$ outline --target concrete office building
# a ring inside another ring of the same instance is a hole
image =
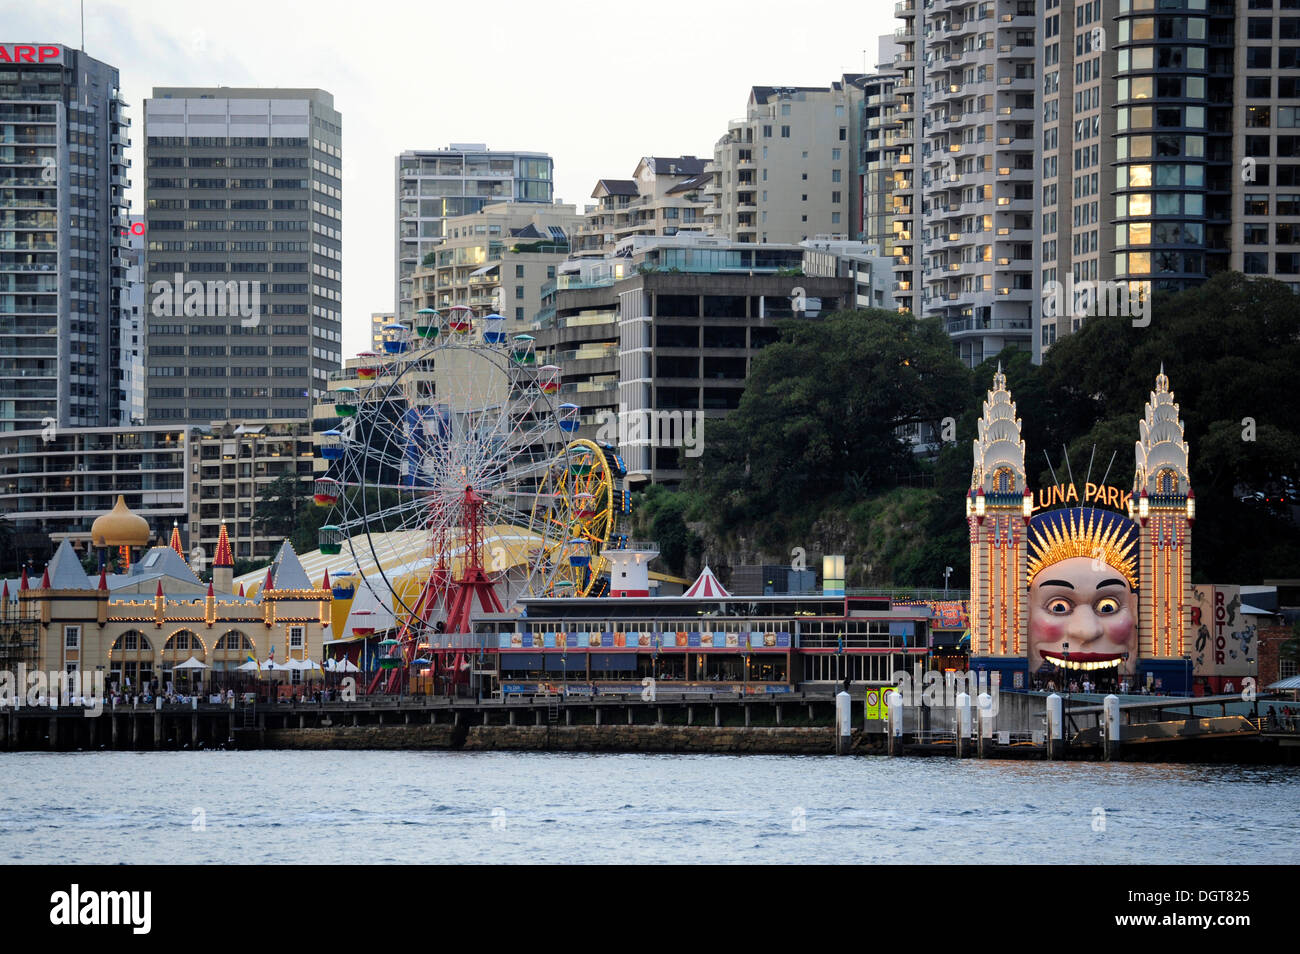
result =
[[[125,397],[119,351],[126,275],[122,252],[126,243],[129,127],[116,68],[58,43],[4,43],[0,45],[0,432],[39,428],[49,421],[59,427],[111,427],[120,423]]]
[[[635,236],[621,242],[611,259],[579,259],[563,265],[552,293],[555,315],[536,332],[539,359],[561,367],[560,399],[580,407],[578,436],[616,443],[626,464],[629,482],[678,482],[683,478],[684,457],[696,455],[710,419],[722,417],[738,406],[754,353],[777,339],[776,319],[792,317],[802,287],[808,316],[831,313],[852,300],[855,284],[840,260],[824,251],[795,246],[735,242],[692,232],[671,236]],[[779,272],[800,268],[804,274],[796,278]]]
[[[482,210],[486,204],[506,201],[549,204],[553,201],[553,159],[543,152],[490,151],[485,144],[452,144],[443,150],[408,150],[395,159],[395,314],[400,321],[412,318],[412,274],[445,239],[448,219]]]
[[[305,481],[313,476],[315,452],[311,420],[284,419],[253,422],[214,422],[210,429],[195,436],[193,454],[196,460],[197,476],[191,476],[193,494],[190,501],[190,545],[200,543],[206,552],[214,552],[223,522],[226,526],[233,555],[236,559],[270,560],[282,544],[285,535],[265,534],[257,523],[259,503],[267,486],[284,474],[293,474]]]
[[[371,332],[369,345],[369,349],[377,352],[383,350],[383,343],[385,336],[385,327],[394,322],[394,312],[371,312],[370,321]]]
[[[120,420],[124,425],[139,426],[144,424],[145,367],[144,360],[146,311],[144,216],[131,214],[127,246],[123,251],[123,259],[126,264],[126,285],[122,321],[119,331],[122,386],[123,396],[119,410]]]
[[[704,173],[706,161],[692,156],[674,157],[644,157],[639,161],[631,179],[600,179],[591,193],[597,204],[586,209],[575,239],[574,255],[600,257],[610,254],[618,242],[633,235],[673,235],[682,230],[702,229],[705,224],[705,211],[711,203],[700,193],[714,178]]]
[[[149,263],[146,422],[307,419],[313,399],[324,393],[329,373],[341,365],[341,118],[329,93],[314,89],[186,88],[156,88],[145,104],[146,221]],[[207,293],[191,303],[191,281]]]
[[[494,312],[507,318],[510,330],[519,334],[531,327],[540,310],[542,285],[556,277],[556,268],[570,253],[570,237],[583,221],[572,205],[548,205],[508,202],[485,206],[481,211],[446,220],[446,235],[441,245],[427,257],[432,260],[415,268],[411,284],[414,309],[431,308],[440,312],[456,304],[472,308],[477,316]]]
[[[784,87],[756,86],[751,89],[745,118],[731,121],[726,134],[716,143],[713,160],[704,170],[713,177],[701,194],[713,201],[707,210],[713,231],[734,241],[795,244],[817,234],[834,234],[852,239],[860,230],[861,209],[860,186],[857,181],[860,105],[864,91],[854,84],[858,74],[848,74],[828,87]]]
[[[156,537],[165,540],[174,521],[184,524],[187,519],[194,431],[184,426],[176,428],[148,427],[43,428],[0,433],[0,516],[12,541],[14,559],[38,563],[48,557],[59,540],[68,539],[84,547],[89,542],[92,520],[113,507],[119,494],[125,497],[128,507],[147,520]],[[4,555],[2,566],[14,566],[9,554]]]

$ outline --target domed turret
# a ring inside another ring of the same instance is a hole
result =
[[[117,547],[126,567],[130,566],[130,547],[146,547],[153,535],[146,520],[133,512],[126,505],[124,496],[119,495],[115,506],[109,513],[101,515],[93,522],[91,533],[93,547],[102,548]]]

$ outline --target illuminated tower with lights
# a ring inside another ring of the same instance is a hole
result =
[[[1033,503],[1025,471],[1025,445],[1021,437],[1021,425],[1000,365],[988,392],[973,447],[974,465],[966,506],[970,537],[971,577],[970,611],[972,668],[1022,670],[1025,664],[1028,612],[1025,590],[1027,552],[1024,527]],[[977,657],[984,665],[974,664]]]
[[[1181,667],[1191,610],[1191,531],[1195,516],[1195,502],[1188,471],[1188,445],[1183,439],[1184,427],[1162,366],[1139,424],[1140,439],[1136,443],[1136,470],[1130,514],[1140,525],[1139,653],[1141,670],[1157,672]]]

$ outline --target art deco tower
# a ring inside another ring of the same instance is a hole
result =
[[[1185,634],[1190,621],[1191,595],[1191,527],[1195,517],[1195,504],[1188,473],[1188,445],[1183,439],[1184,428],[1163,365],[1139,423],[1140,438],[1136,444],[1136,470],[1130,516],[1140,523],[1140,567],[1139,656],[1142,660],[1179,658],[1185,652]]]
[[[1021,425],[1000,365],[978,423],[978,437],[973,443],[974,465],[967,505],[971,552],[971,657],[1003,656],[1024,658],[1027,632],[1028,606],[1024,595],[1027,555],[1025,525],[1033,501],[1026,480],[1024,443],[1021,439]]]

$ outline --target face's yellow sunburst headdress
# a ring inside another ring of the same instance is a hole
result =
[[[1063,560],[1078,557],[1101,560],[1121,573],[1133,591],[1139,587],[1137,549],[1140,533],[1138,524],[1122,514],[1091,508],[1070,508],[1036,514],[1029,522],[1027,582],[1031,585],[1035,577],[1044,569]]]

